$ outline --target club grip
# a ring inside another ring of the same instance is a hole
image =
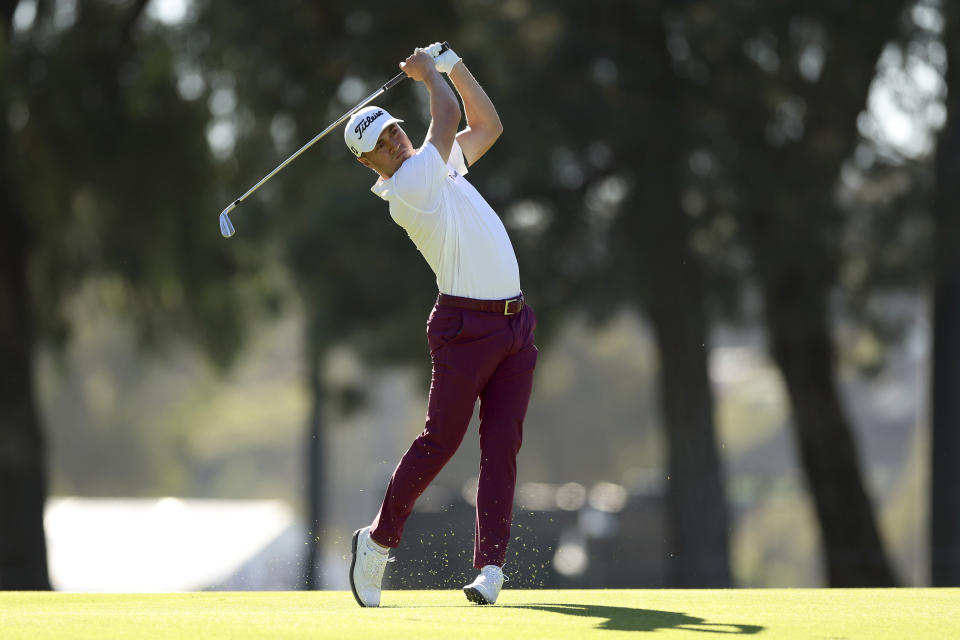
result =
[[[405,73],[401,72],[391,79],[386,83],[382,86],[382,90],[386,91],[390,89],[408,77]],[[445,41],[441,45],[440,51],[443,52],[450,49],[449,43]]]

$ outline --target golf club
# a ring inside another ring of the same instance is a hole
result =
[[[221,212],[219,221],[221,233],[224,237],[231,237],[236,232],[228,214],[276,174],[335,128],[339,126],[357,111],[371,102],[407,77],[405,72],[401,72],[344,114],[337,120],[300,148]],[[446,51],[449,47],[448,43],[443,42],[439,50],[441,52]]]

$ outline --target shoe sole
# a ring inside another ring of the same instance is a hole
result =
[[[366,608],[368,606],[363,603],[359,596],[355,585],[354,576],[354,571],[357,559],[357,548],[359,535],[362,529],[359,529],[354,532],[351,545],[352,555],[349,578],[352,593],[357,603],[362,607]]]
[[[464,587],[463,590],[466,596],[469,601],[479,605],[487,605],[491,604],[480,592],[480,591],[473,587]]]

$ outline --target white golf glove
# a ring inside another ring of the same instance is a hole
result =
[[[436,42],[424,48],[424,51],[434,58],[435,67],[438,72],[449,74],[455,64],[461,61],[461,58],[451,49],[441,52],[442,43]]]

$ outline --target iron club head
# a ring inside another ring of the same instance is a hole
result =
[[[235,229],[231,221],[227,212],[227,209],[220,214],[220,230],[223,237],[228,238],[235,234]]]

